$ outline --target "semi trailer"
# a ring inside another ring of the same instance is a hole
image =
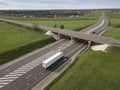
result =
[[[52,55],[48,58],[43,61],[42,63],[42,67],[47,68],[49,67],[61,58],[65,56],[64,55],[63,52],[56,52],[56,53]]]

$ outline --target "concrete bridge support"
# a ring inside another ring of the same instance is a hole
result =
[[[54,39],[59,40],[63,37],[62,36],[61,34],[57,34],[50,31],[48,31],[47,30],[46,35],[52,35]]]
[[[53,37],[57,40],[63,39],[62,38],[62,34],[58,34],[60,33],[56,34],[53,34]]]
[[[90,48],[93,42],[92,41],[88,41],[88,48]]]
[[[71,37],[71,42],[75,41],[74,40],[74,37]]]

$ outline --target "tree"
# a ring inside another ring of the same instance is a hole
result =
[[[64,29],[64,25],[63,24],[59,27],[62,29]]]
[[[54,28],[57,28],[57,25],[55,23]]]

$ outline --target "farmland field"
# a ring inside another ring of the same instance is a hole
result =
[[[107,31],[102,35],[104,35],[108,37],[111,37],[116,39],[120,39],[120,14],[115,14],[109,13],[111,14],[107,14],[107,15],[109,19],[110,25],[112,28]]]
[[[60,28],[61,24],[62,26],[63,24],[65,29],[69,29],[78,31],[83,29],[94,24],[98,21],[99,17],[101,14],[101,12],[95,12],[97,13],[92,13],[85,16],[84,16],[77,18],[27,18],[13,17],[15,18],[11,17],[7,17],[1,16],[0,17],[5,18],[16,20],[23,22],[33,23],[34,24],[47,26],[52,27],[54,27],[56,23],[57,28]]]
[[[120,28],[120,12],[119,14],[115,13],[116,14],[112,13],[111,13],[107,14],[107,15],[109,19],[110,25],[113,27],[115,27],[118,28],[116,27]]]
[[[7,53],[7,52],[18,48],[23,47],[27,45],[39,42],[39,46],[36,45],[34,46],[32,48],[31,46],[31,50],[34,49],[35,49],[35,46],[36,46],[36,48],[44,46],[45,45],[51,43],[53,40],[54,42],[54,38],[52,41],[52,37],[48,36],[35,32],[34,31],[19,27],[14,26],[3,22],[0,22],[0,64],[5,62],[4,61],[3,59],[2,61],[2,56],[3,58],[2,54]],[[49,41],[45,42],[46,40],[50,40],[51,38],[51,42]],[[19,51],[21,52],[15,52],[17,53],[15,54],[19,53],[18,54],[23,51]],[[8,58],[6,54],[6,56],[7,60],[9,57],[8,55]],[[29,50],[30,48],[28,48],[28,52]],[[26,49],[27,51],[27,46]],[[10,55],[13,56],[15,55]],[[43,42],[44,40],[44,44]],[[41,45],[40,43],[41,41]]]
[[[44,89],[46,90],[119,90],[120,88],[120,72],[119,74],[120,69],[119,64],[120,66],[120,47],[114,46],[110,46],[109,48],[108,46],[107,52],[95,51],[93,51],[90,49],[76,59],[76,61],[63,73],[50,84]],[[103,34],[105,36],[114,38],[119,39],[120,39],[120,28],[116,27],[116,25],[118,25],[120,19],[120,16],[116,14],[117,18],[115,21],[115,17],[110,18],[111,13],[110,15],[109,13],[109,18],[112,28]],[[118,22],[114,22],[117,21],[119,21]],[[114,16],[113,13],[112,15]]]

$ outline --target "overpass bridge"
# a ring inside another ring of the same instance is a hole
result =
[[[65,29],[53,28],[45,26],[38,26],[37,28],[42,30],[49,31],[50,31],[56,34],[61,37],[62,36],[67,36],[71,38],[72,39],[80,39],[93,42],[105,44],[116,45],[120,45],[120,41],[118,40],[117,40],[110,38],[102,36],[95,35],[93,34],[89,34],[82,32],[79,33],[71,30]],[[15,21],[13,20],[9,20],[0,18],[0,21],[4,21],[5,22],[14,24],[23,26],[31,28],[35,27],[33,25],[33,24],[26,23],[22,22]],[[105,19],[102,19],[101,24],[96,27],[102,27],[100,26],[105,25],[106,22]]]

